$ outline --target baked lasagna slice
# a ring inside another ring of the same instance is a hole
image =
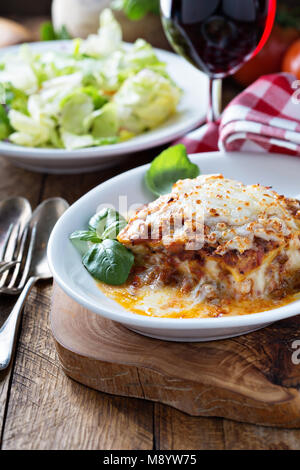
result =
[[[136,211],[119,235],[118,240],[136,254],[136,262],[129,280],[132,286],[138,288],[146,286],[156,289],[166,286],[176,288],[180,295],[193,293],[193,298],[200,302],[210,302],[216,305],[221,301],[266,298],[282,298],[300,288],[300,202],[278,194],[269,187],[265,187],[258,184],[246,185],[226,178],[220,175],[202,175],[195,179],[180,180],[174,185],[171,193],[163,196]]]

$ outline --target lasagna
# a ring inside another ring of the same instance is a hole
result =
[[[291,301],[300,289],[300,202],[278,194],[270,188],[258,184],[246,185],[219,175],[202,175],[194,179],[179,180],[173,187],[172,192],[138,209],[118,236],[118,240],[135,254],[135,263],[127,283],[119,288],[108,288],[112,297],[134,312],[150,315],[170,317],[206,317],[250,313],[267,310]]]

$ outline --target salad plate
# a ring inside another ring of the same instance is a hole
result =
[[[116,164],[124,156],[167,143],[183,135],[204,121],[207,108],[208,84],[206,76],[178,56],[170,52],[154,49],[155,53],[160,61],[166,64],[167,72],[181,90],[181,98],[176,113],[155,128],[118,143],[82,148],[71,149],[65,148],[47,148],[19,145],[6,141],[0,141],[0,155],[6,158],[14,165],[34,171],[60,174],[89,172]],[[33,43],[28,46],[33,53],[43,54],[73,51],[74,45],[73,41],[48,41],[50,42]],[[0,63],[7,54],[14,55],[19,53],[21,46],[14,46],[0,50]],[[124,48],[129,51],[133,50],[134,45],[122,43]]]
[[[103,293],[99,288],[96,282],[82,265],[81,257],[69,240],[70,234],[78,229],[83,230],[99,206],[120,207],[120,202],[126,197],[128,207],[138,207],[153,201],[154,197],[145,185],[145,174],[150,165],[143,165],[120,175],[98,186],[84,196],[69,208],[56,225],[51,236],[48,249],[48,258],[54,279],[67,295],[90,311],[120,323],[136,332],[153,337],[173,341],[205,341],[235,336],[256,330],[276,321],[300,314],[300,300],[296,299],[289,304],[257,313],[209,318],[161,318],[133,313],[126,309]],[[190,156],[191,162],[198,165],[203,175],[221,173],[226,177],[242,181],[246,184],[258,183],[267,186],[271,186],[276,191],[289,197],[299,198],[299,185],[297,176],[300,170],[300,160],[293,157],[282,155],[213,152]]]

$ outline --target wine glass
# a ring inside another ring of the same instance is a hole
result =
[[[168,39],[175,51],[192,63],[195,67],[206,73],[209,78],[209,106],[207,118],[207,122],[214,122],[219,119],[221,111],[221,101],[222,79],[234,73],[246,62],[256,55],[262,48],[270,35],[274,22],[276,10],[276,0],[160,0],[162,23]]]

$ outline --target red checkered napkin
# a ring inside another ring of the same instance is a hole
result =
[[[292,74],[275,74],[273,75],[263,76],[233,100],[224,111],[219,122],[205,125],[191,132],[178,141],[185,144],[189,153],[220,150],[225,151],[239,151],[283,153],[300,156],[300,98],[299,94],[300,84]]]

